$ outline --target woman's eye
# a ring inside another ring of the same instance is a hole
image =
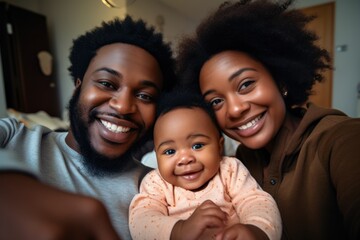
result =
[[[249,87],[252,86],[255,81],[253,80],[248,80],[240,84],[239,89],[239,91],[248,90]]]
[[[213,108],[214,107],[221,103],[222,101],[223,103],[223,100],[219,98],[217,98],[212,100],[211,99],[210,104]]]
[[[198,143],[196,145],[195,143],[192,147],[192,149],[197,150],[203,147],[204,145],[205,144]]]
[[[169,150],[165,150],[163,153],[166,155],[171,155],[175,153],[175,150],[173,149],[167,149]]]

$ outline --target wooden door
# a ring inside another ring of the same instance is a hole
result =
[[[7,108],[13,108],[18,111],[28,113],[33,113],[42,110],[53,116],[60,116],[56,85],[53,73],[43,72],[40,64],[40,60],[38,56],[39,52],[50,52],[46,19],[43,15],[14,6],[4,2],[0,2],[0,42],[6,100]]]
[[[334,3],[332,2],[312,7],[301,9],[301,11],[308,15],[314,15],[318,17],[308,24],[309,29],[316,32],[319,37],[317,44],[321,47],[329,51],[331,57],[332,59],[334,55],[333,51],[334,47],[333,45],[334,39]],[[324,77],[324,81],[321,83],[317,83],[313,88],[314,95],[310,96],[309,100],[313,102],[318,105],[325,107],[331,107],[332,97],[332,89],[333,75],[331,70],[327,70],[327,71],[323,73]]]

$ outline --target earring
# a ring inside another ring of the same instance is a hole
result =
[[[287,90],[283,90],[282,95],[284,96],[282,97],[287,97],[288,93],[288,91]]]

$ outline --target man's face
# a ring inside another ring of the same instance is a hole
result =
[[[133,45],[118,43],[103,46],[98,50],[96,55],[91,61],[82,81],[78,80],[76,91],[70,103],[70,110],[71,130],[67,138],[69,146],[82,153],[87,160],[100,165],[106,164],[109,168],[120,163],[117,159],[122,157],[147,131],[153,124],[155,116],[155,101],[159,94],[162,87],[162,75],[158,63],[155,58],[146,51]]]

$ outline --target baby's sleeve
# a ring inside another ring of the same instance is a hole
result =
[[[166,198],[170,191],[169,187],[159,175],[155,169],[145,176],[140,186],[140,191],[133,199],[130,205],[129,212],[129,226],[131,235],[134,240],[159,239],[170,239],[171,234],[173,227],[178,220],[169,216],[167,207],[168,205]]]
[[[261,229],[266,233],[270,240],[281,238],[282,230],[282,224],[279,210],[275,201],[272,196],[263,190],[261,188],[244,165],[236,158],[227,158],[226,162],[227,162],[226,170],[222,170],[229,175],[223,179],[226,182],[227,188],[233,204],[242,224],[250,224],[256,226]]]

